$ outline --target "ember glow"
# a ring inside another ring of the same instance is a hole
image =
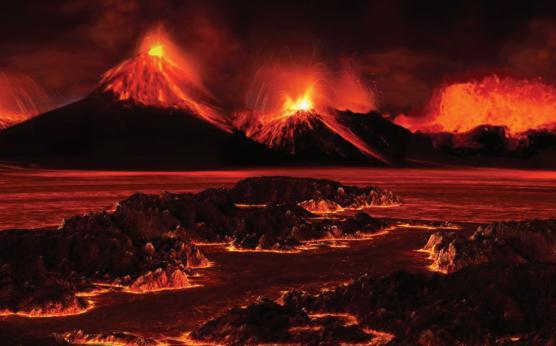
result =
[[[24,121],[40,113],[48,110],[52,108],[53,104],[50,98],[44,90],[31,78],[21,74],[0,71],[0,129],[9,127]]]
[[[295,100],[287,96],[283,107],[286,115],[294,115],[298,112],[302,111],[303,112],[308,112],[314,109],[312,98],[312,87],[308,87],[304,94],[296,99]]]
[[[508,77],[501,77],[492,75],[479,80],[447,85],[436,91],[429,105],[429,115],[424,119],[401,116],[395,119],[397,123],[412,130],[459,132],[466,132],[480,125],[488,125],[503,126],[507,128],[510,134],[517,134],[532,129],[540,129],[553,127],[556,123],[556,87],[537,80],[520,80]]]
[[[109,70],[103,75],[100,83],[102,91],[114,93],[120,101],[132,101],[139,104],[164,108],[174,108],[186,110],[215,125],[228,131],[226,122],[210,104],[211,97],[204,85],[197,69],[161,29],[148,34],[143,38],[136,55],[117,66]]]
[[[349,129],[338,121],[338,110],[369,111],[375,109],[375,99],[368,88],[369,93],[361,92],[361,84],[356,80],[352,80],[356,76],[351,72],[344,73],[338,78],[341,82],[336,85],[335,80],[321,65],[291,65],[278,64],[261,68],[255,76],[253,84],[248,93],[247,102],[248,111],[238,114],[235,123],[249,137],[272,148],[283,147],[288,147],[291,154],[296,152],[294,141],[296,135],[305,130],[312,130],[320,121],[330,130],[338,135],[358,149],[365,155],[386,162],[382,156],[369,148],[364,142]],[[350,86],[356,91],[349,93]],[[353,97],[360,97],[357,103]],[[353,107],[349,105],[360,105]]]

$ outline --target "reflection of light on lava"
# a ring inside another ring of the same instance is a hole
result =
[[[364,344],[374,346],[385,345],[392,341],[395,337],[394,334],[369,328],[361,328],[364,333],[374,336],[370,342]],[[347,313],[312,313],[308,315],[311,319],[317,319],[327,317],[333,317],[338,318],[344,321],[344,326],[357,325],[360,323],[355,315]]]
[[[308,315],[311,319],[317,319],[327,317],[333,317],[341,319],[344,323],[346,325],[354,325],[359,323],[357,317],[351,314],[345,313],[312,313]]]
[[[384,235],[397,227],[389,227],[377,232],[372,233],[358,232],[352,236],[338,237],[328,237],[316,239],[304,240],[301,241],[302,245],[301,245],[286,249],[269,249],[257,248],[253,249],[245,248],[239,248],[231,243],[225,249],[230,252],[257,253],[267,253],[290,254],[300,254],[304,252],[317,250],[323,247],[332,248],[344,248],[349,247],[343,242],[362,241],[367,241]]]
[[[220,346],[225,344],[223,344],[214,342],[197,340],[191,337],[191,332],[187,332],[177,337],[171,338],[167,338],[166,340],[166,344],[169,345],[174,345],[174,342],[176,342],[180,345],[197,346]]]
[[[153,288],[137,290],[132,289],[128,287],[127,287],[122,290],[121,291],[125,293],[138,295],[149,294],[153,294],[170,291],[178,291],[201,287],[203,286],[199,284],[191,284],[187,286],[177,287],[165,287],[157,288],[153,289]]]
[[[447,271],[440,269],[437,264],[436,264],[434,259],[434,255],[433,251],[425,249],[417,249],[419,250],[414,250],[419,253],[424,253],[428,255],[428,257],[427,258],[432,261],[434,261],[426,268],[430,271],[445,274],[447,274]]]
[[[247,253],[269,253],[292,254],[298,254],[308,250],[312,250],[312,248],[302,246],[298,246],[294,248],[290,249],[269,249],[257,248],[253,249],[245,248],[239,248],[232,244],[229,244],[225,249],[230,252]]]
[[[373,339],[371,341],[368,345],[371,346],[377,346],[386,345],[390,343],[395,337],[395,335],[391,333],[386,332],[368,328],[364,328],[361,330],[367,334],[373,335]]]
[[[201,242],[193,241],[193,245],[198,246],[207,247],[211,247],[226,246],[230,243],[226,242]]]
[[[245,209],[248,208],[263,208],[267,206],[266,204],[235,204],[236,207]]]
[[[100,287],[112,291],[121,292],[125,293],[138,295],[164,292],[167,291],[176,291],[188,289],[193,288],[202,287],[202,285],[189,283],[187,286],[173,287],[166,287],[143,289],[134,289],[129,286],[116,283],[110,283],[96,282],[93,284]],[[205,267],[203,268],[198,268],[200,269],[209,268]]]
[[[26,312],[19,311],[15,312],[7,310],[0,311],[0,317],[8,317],[13,316],[29,318],[46,318],[67,317],[79,315],[84,314],[92,310],[95,306],[93,300],[87,299],[86,302],[87,306],[83,308],[77,307],[67,308],[61,311],[57,312],[44,312],[40,309],[34,309],[30,311]]]
[[[67,332],[61,335],[61,338],[72,345],[88,345],[133,346],[145,345],[158,346],[168,345],[167,343],[153,339],[147,339],[135,334],[124,332],[116,332],[108,334],[102,334],[86,333],[81,330],[76,330],[78,331]]]
[[[431,230],[461,230],[462,228],[461,226],[457,225],[438,225],[418,224],[402,223],[398,223],[395,225],[399,228],[407,228]]]
[[[82,292],[75,293],[76,297],[95,297],[103,294],[108,293],[111,291],[109,288],[103,287],[98,287],[100,288],[95,288],[91,290]]]

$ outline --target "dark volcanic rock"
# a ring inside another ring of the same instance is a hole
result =
[[[341,219],[317,220],[304,206],[303,202],[314,200],[326,200],[342,208],[358,208],[368,205],[385,204],[399,202],[399,198],[391,192],[372,187],[364,188],[343,185],[335,181],[303,178],[271,177],[243,179],[230,189],[208,189],[197,194],[188,193],[178,194],[165,193],[160,196],[137,194],[119,203],[118,207],[113,214],[114,222],[120,227],[140,238],[147,239],[151,236],[174,230],[197,242],[231,242],[234,247],[253,249],[278,249],[291,248],[298,245],[305,240],[328,238],[354,237],[362,233],[375,232],[383,228],[384,224],[363,213]],[[246,203],[247,207],[237,207]]]
[[[311,318],[302,310],[294,307],[280,305],[268,300],[263,299],[245,308],[236,308],[232,309],[222,316],[208,322],[192,333],[191,337],[208,342],[224,343],[228,345],[263,344],[275,343],[286,344],[334,345],[341,342],[350,343],[358,343],[368,341],[372,338],[355,325],[346,325],[342,319],[337,317]]]
[[[363,233],[372,233],[384,228],[384,224],[363,213],[350,217],[331,219],[317,219],[308,211],[294,203],[272,199],[268,195],[272,189],[280,189],[279,180],[255,180],[265,207],[239,208],[236,199],[241,199],[244,182],[231,189],[210,189],[197,193],[149,195],[139,193],[121,201],[113,212],[97,212],[67,218],[59,229],[27,230],[14,230],[0,233],[0,310],[23,313],[49,314],[74,313],[87,308],[87,301],[74,294],[80,290],[92,288],[93,282],[120,285],[130,291],[141,292],[188,287],[187,269],[209,265],[208,261],[191,242],[227,242],[237,248],[256,249],[292,249],[306,240],[329,238],[356,237]],[[305,186],[305,195],[315,197],[318,191],[335,191],[334,199],[343,204],[365,203],[380,195],[375,188],[346,187],[331,181],[321,181],[319,185],[310,179],[293,179],[297,188]],[[254,191],[250,190],[246,195],[253,198]],[[288,183],[284,181],[285,188],[290,189]],[[303,198],[302,193],[294,197]]]
[[[42,315],[75,313],[87,307],[87,301],[75,295],[77,291],[91,288],[92,282],[112,283],[117,282],[125,285],[134,291],[144,291],[148,288],[155,289],[180,288],[185,287],[184,271],[187,267],[196,266],[206,261],[203,255],[181,235],[169,234],[162,227],[150,233],[147,241],[142,232],[144,223],[148,225],[155,224],[150,217],[151,213],[148,209],[145,214],[137,218],[136,228],[118,228],[119,214],[95,213],[68,218],[58,230],[25,230],[7,231],[0,233],[0,309],[21,313]],[[158,273],[156,276],[144,276],[151,272]]]
[[[113,345],[146,346],[156,346],[161,344],[154,339],[146,338],[128,333],[118,332],[102,334],[88,334],[81,330],[78,330],[69,332],[55,336],[64,344],[69,343],[73,345]]]
[[[271,176],[267,177],[248,178],[240,181],[230,190],[236,203],[247,204],[292,203],[313,207],[323,200],[332,205],[336,205],[338,209],[345,208],[356,209],[374,205],[388,205],[400,203],[400,198],[389,191],[374,187],[367,187],[347,186],[335,181],[323,179],[300,178],[290,177]],[[306,208],[311,211],[319,211],[312,208]]]
[[[512,161],[514,166],[526,166],[526,161],[519,161],[526,159],[530,160],[537,156],[542,157],[544,154],[553,155],[556,144],[556,129],[547,129],[531,130],[517,134],[511,134],[504,126],[481,125],[466,132],[460,133],[451,133],[447,132],[420,134],[421,137],[429,139],[434,147],[440,152],[455,156],[464,157],[468,160],[460,162],[468,165],[477,162],[470,157],[501,158],[517,159]],[[545,166],[553,167],[553,162],[545,162],[541,167]],[[536,159],[533,161],[541,161]]]
[[[554,332],[556,325],[556,265],[542,263],[515,266],[499,265],[494,264],[470,267],[454,274],[444,275],[437,274],[429,275],[397,272],[378,278],[366,275],[348,284],[315,295],[292,290],[283,297],[284,305],[271,305],[275,314],[286,315],[282,320],[285,325],[293,324],[288,318],[303,320],[303,317],[316,314],[353,315],[354,323],[349,333],[354,338],[360,337],[362,332],[373,330],[386,331],[396,335],[391,344],[448,345],[488,345],[519,341],[525,344],[548,344],[555,341]],[[296,342],[295,336],[287,335],[285,327],[276,329],[282,332],[275,335],[276,330],[268,331],[269,319],[266,311],[257,303],[242,309],[233,309],[225,315],[208,322],[194,331],[192,335],[204,341],[237,342]],[[336,344],[347,340],[347,336],[338,337],[334,334],[324,343]]]
[[[20,164],[31,164],[50,167],[75,168],[146,169],[215,167],[245,165],[261,165],[267,163],[279,164],[286,162],[287,158],[274,152],[263,145],[246,138],[243,133],[225,131],[189,111],[172,108],[163,108],[139,105],[129,101],[121,101],[113,95],[96,92],[79,101],[45,113],[0,132],[0,158],[4,161]],[[149,138],[156,138],[156,140],[145,140]]]
[[[556,262],[556,220],[531,221],[494,223],[486,226],[480,226],[470,238],[466,238],[453,232],[440,232],[432,235],[423,250],[429,251],[433,260],[433,267],[444,272],[454,272],[470,265],[491,262],[511,263],[515,264],[535,261],[546,262]]]

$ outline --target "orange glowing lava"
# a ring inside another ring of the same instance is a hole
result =
[[[308,112],[314,110],[314,105],[311,96],[313,87],[308,87],[304,94],[296,99],[293,99],[288,96],[285,96],[285,101],[283,107],[285,115],[294,115],[298,112]]]
[[[66,317],[84,314],[92,310],[96,306],[92,300],[87,299],[85,305],[78,304],[77,301],[74,305],[64,306],[59,303],[51,303],[44,307],[38,307],[32,310],[28,311],[18,311],[4,310],[0,311],[0,317],[4,317],[13,316],[29,318],[45,318]]]
[[[539,80],[520,80],[508,77],[500,77],[492,75],[479,80],[447,85],[436,91],[429,105],[428,116],[424,118],[413,118],[402,116],[396,117],[396,123],[412,130],[459,132],[466,132],[480,125],[504,126],[513,135],[532,129],[538,129],[553,128],[556,124],[556,87],[545,83]]]
[[[50,98],[47,94],[34,80],[27,76],[20,74],[4,71],[0,71],[0,129],[6,128],[22,122],[34,116],[53,108],[53,104]]]
[[[151,56],[153,56],[161,58],[164,56],[164,49],[163,45],[159,44],[153,46],[149,49],[148,54]]]
[[[297,65],[277,64],[261,68],[255,77],[253,84],[249,90],[247,100],[249,111],[238,114],[236,118],[236,126],[244,131],[247,136],[272,148],[289,147],[290,154],[295,154],[296,149],[294,143],[297,136],[304,131],[312,130],[321,123],[331,131],[350,143],[365,155],[386,163],[385,158],[368,147],[366,143],[338,120],[339,114],[336,110],[343,110],[368,111],[375,109],[374,98],[365,93],[357,92],[351,94],[347,91],[350,87],[348,82],[353,75],[344,74],[338,83],[319,65],[311,65],[307,66]],[[358,104],[352,100],[344,100],[341,95],[360,95],[361,99],[359,105],[364,104],[368,107],[355,106],[351,109],[350,105]],[[360,84],[353,82],[352,87],[356,89]]]
[[[205,88],[198,70],[192,63],[177,47],[162,30],[157,30],[146,35],[141,42],[136,56],[107,71],[102,77],[100,82],[102,91],[113,93],[120,100],[125,101],[129,100],[139,104],[164,108],[171,108],[184,109],[217,126],[229,132],[227,122],[210,104],[211,96]]]

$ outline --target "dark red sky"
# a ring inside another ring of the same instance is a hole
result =
[[[381,109],[386,112],[408,111],[424,104],[435,86],[442,81],[487,71],[500,71],[526,77],[542,77],[551,81],[556,80],[556,5],[539,1],[416,1],[409,0],[359,1],[232,1],[223,1],[55,0],[14,1],[0,4],[0,47],[0,69],[15,70],[29,75],[36,80],[60,103],[80,98],[92,90],[101,73],[130,55],[143,33],[161,22],[181,46],[199,61],[207,83],[225,107],[241,108],[246,87],[256,67],[267,59],[309,59],[331,65],[346,57],[353,59],[361,66],[366,78],[375,82],[380,93]]]

